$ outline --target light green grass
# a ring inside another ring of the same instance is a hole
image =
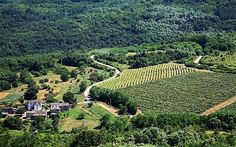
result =
[[[111,113],[104,109],[100,106],[97,104],[95,102],[91,108],[86,107],[86,104],[85,106],[81,105],[75,106],[77,107],[73,109],[68,111],[63,112],[60,114],[61,118],[59,125],[61,129],[62,130],[66,131],[70,131],[74,128],[78,127],[82,127],[82,126],[90,128],[88,129],[93,129],[99,126],[100,125],[100,121],[99,121],[103,115],[107,114],[111,116],[111,118],[116,118]],[[76,119],[80,116],[78,115],[82,113],[85,114],[85,118],[81,120]]]

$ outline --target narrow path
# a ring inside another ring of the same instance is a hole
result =
[[[117,75],[119,75],[121,73],[118,69],[114,67],[100,62],[95,60],[95,55],[93,55],[90,57],[93,61],[94,62],[103,66],[107,67],[111,69],[115,69],[114,75],[108,79],[105,80],[100,82],[95,83],[86,88],[86,89],[83,94],[84,95],[86,100],[89,101],[90,101],[90,97],[89,96],[91,88],[97,85],[111,80],[117,77]]]
[[[87,104],[91,102],[92,102],[90,96],[89,98],[91,88],[97,85],[111,80],[116,78],[120,73],[121,75],[121,73],[118,69],[114,67],[103,63],[96,60],[95,59],[95,55],[93,55],[90,57],[93,61],[93,62],[103,66],[107,67],[111,69],[114,69],[115,71],[113,76],[107,79],[93,84],[86,88],[86,89],[83,94],[85,96],[85,100],[84,102],[80,102],[77,104]],[[102,102],[98,102],[99,105],[113,114],[113,115],[118,116],[118,109],[111,106]],[[134,115],[129,114],[130,117],[133,117]],[[139,109],[139,113],[136,114],[142,113]]]
[[[194,60],[195,65],[196,64],[199,64],[200,60],[201,60],[202,56],[198,56],[197,59]]]
[[[234,97],[233,97],[216,105],[202,113],[199,115],[209,115],[222,109],[227,106],[232,104],[236,102],[236,96]]]

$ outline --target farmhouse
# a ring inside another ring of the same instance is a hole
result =
[[[72,106],[68,103],[50,103],[50,111],[54,112],[61,111],[69,110],[71,107]]]
[[[17,109],[12,107],[8,107],[4,108],[1,108],[1,114],[4,116],[6,116],[10,114],[15,114],[15,113]]]
[[[42,101],[32,100],[30,102],[29,100],[26,104],[26,107],[28,111],[34,111],[32,110],[38,111],[42,110],[42,105],[43,105]]]
[[[26,114],[23,116],[27,119],[33,119],[35,117],[42,116],[43,117],[47,117],[47,111],[28,111],[24,113]]]

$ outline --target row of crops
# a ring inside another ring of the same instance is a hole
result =
[[[163,79],[155,82],[151,82],[126,88],[121,90],[130,94],[136,101],[140,105],[143,112],[166,113],[181,112],[200,113],[223,101],[236,95],[236,75],[234,74],[207,73],[199,73],[195,72],[195,73],[188,74],[172,78],[167,79]]]
[[[188,68],[181,64],[169,63],[168,64],[164,64],[153,66],[151,66],[143,68],[135,69],[124,70],[120,76],[120,77],[117,78],[101,84],[99,86],[106,88],[113,89],[125,88],[126,87],[135,85],[142,84],[146,82],[159,80],[160,79],[173,77],[189,73],[194,72],[194,69]]]
[[[17,94],[10,94],[8,95],[4,98],[0,100],[0,104],[12,103],[13,102],[18,100],[24,96]]]

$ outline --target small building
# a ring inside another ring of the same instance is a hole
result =
[[[65,111],[71,109],[71,104],[67,103],[50,103],[50,109],[52,112],[61,111]]]
[[[24,118],[25,116],[26,118],[27,119],[33,119],[33,118],[41,116],[42,117],[47,117],[47,111],[29,111],[25,112]]]
[[[32,100],[30,102],[29,100],[26,104],[26,109],[29,111],[34,111],[32,110],[37,111],[43,110],[42,109],[43,104],[42,101]]]
[[[15,114],[17,109],[12,107],[4,107],[6,108],[1,108],[1,112],[2,116],[6,116],[10,114]]]

